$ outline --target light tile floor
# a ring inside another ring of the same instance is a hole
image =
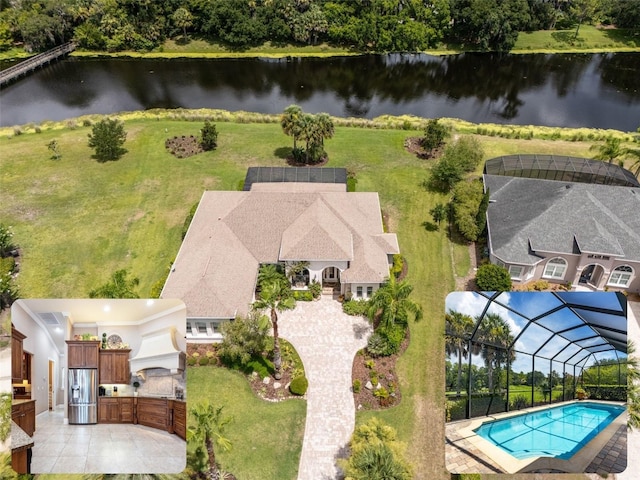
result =
[[[176,473],[183,472],[186,465],[186,443],[176,435],[145,426],[128,424],[63,425],[64,414],[61,407],[52,412],[43,412],[36,417],[36,427],[31,468],[32,473]]]

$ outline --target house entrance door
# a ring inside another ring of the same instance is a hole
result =
[[[604,270],[602,266],[595,264],[590,264],[584,268],[580,276],[579,284],[588,285],[597,289],[603,274]]]
[[[324,284],[333,284],[338,283],[339,279],[339,270],[335,267],[328,267],[323,270],[322,279]]]

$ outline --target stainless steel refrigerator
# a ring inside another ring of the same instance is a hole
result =
[[[97,394],[98,382],[97,369],[82,369],[70,368],[68,371],[69,387],[68,394],[68,418],[70,424],[93,424],[97,423]]]

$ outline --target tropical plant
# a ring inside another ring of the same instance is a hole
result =
[[[90,147],[95,149],[95,153],[94,157],[100,162],[104,162],[119,159],[127,151],[122,147],[126,139],[126,132],[124,129],[124,123],[116,119],[109,119],[107,118],[95,123],[92,128],[92,132],[88,135]]]
[[[512,283],[508,269],[491,263],[482,265],[477,269],[475,281],[478,288],[482,291],[510,291],[512,287]]]
[[[91,298],[133,299],[140,298],[135,289],[139,284],[139,279],[136,277],[129,279],[128,276],[128,271],[124,268],[113,273],[110,278],[105,284],[90,291],[88,296]]]
[[[273,358],[276,379],[280,379],[282,375],[282,359],[280,349],[278,326],[278,312],[295,308],[295,300],[292,294],[289,282],[283,275],[281,278],[277,278],[261,283],[261,289],[259,297],[253,304],[253,308],[257,310],[269,310],[274,339]]]
[[[474,327],[475,323],[472,317],[468,315],[450,309],[445,316],[445,350],[447,355],[458,355],[457,384],[457,394],[460,395],[461,391],[462,359],[467,358],[470,353],[469,346],[469,339]]]
[[[494,379],[493,375],[495,370],[500,369],[502,363],[506,361],[513,362],[515,359],[515,353],[512,348],[514,340],[511,330],[507,322],[499,314],[491,313],[487,313],[484,317],[475,319],[479,322],[478,332],[476,337],[477,343],[481,345],[481,352],[487,371],[487,385],[490,392],[494,392]]]
[[[406,446],[398,441],[396,431],[375,417],[355,429],[350,444],[351,457],[340,462],[345,474],[345,480],[408,480],[412,478],[411,467],[404,457]]]
[[[591,146],[590,149],[592,151],[597,151],[593,158],[599,160],[607,161],[611,163],[617,158],[623,155],[625,151],[621,146],[621,139],[616,137],[610,137],[606,139],[604,144],[596,144]]]
[[[637,357],[635,355],[635,346],[633,341],[629,340],[627,350],[627,394],[628,416],[627,425],[628,429],[640,428],[640,364]]]
[[[251,311],[244,317],[240,316],[236,317],[235,320],[223,323],[221,328],[223,339],[218,348],[218,352],[221,358],[226,362],[246,365],[252,357],[260,355],[264,351],[269,328],[269,318],[256,311]]]
[[[193,17],[191,13],[187,9],[183,7],[178,7],[172,15],[172,19],[175,26],[183,29],[183,38],[187,39],[186,29],[192,25],[193,21]]]
[[[409,297],[414,288],[405,280],[397,281],[394,276],[390,276],[379,289],[375,291],[369,302],[367,315],[372,321],[379,319],[378,328],[390,329],[397,324],[405,326],[408,324],[409,314],[413,315],[415,321],[421,320],[423,315],[422,306],[410,299]]]
[[[13,232],[10,226],[5,225],[0,223],[0,257],[5,257],[9,255],[11,251],[17,249],[13,241]]]
[[[301,119],[303,115],[302,108],[297,105],[293,104],[285,109],[280,118],[280,123],[284,133],[289,136],[293,137],[293,149],[297,149],[297,138],[301,135],[302,131]]]
[[[232,444],[230,440],[224,436],[224,432],[226,425],[232,421],[232,417],[228,417],[223,416],[223,406],[215,407],[206,400],[197,404],[189,410],[195,421],[195,427],[190,427],[187,434],[189,440],[193,439],[204,444],[208,458],[208,473],[212,476],[218,474],[219,470],[215,455],[214,444],[226,452],[231,448]],[[203,479],[208,476],[202,475]]]

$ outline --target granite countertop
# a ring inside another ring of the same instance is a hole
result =
[[[35,402],[35,399],[13,399],[12,401],[12,405],[17,405],[30,402]]]
[[[34,443],[33,439],[18,425],[13,421],[11,423],[11,445],[12,451],[22,450],[33,447]]]

